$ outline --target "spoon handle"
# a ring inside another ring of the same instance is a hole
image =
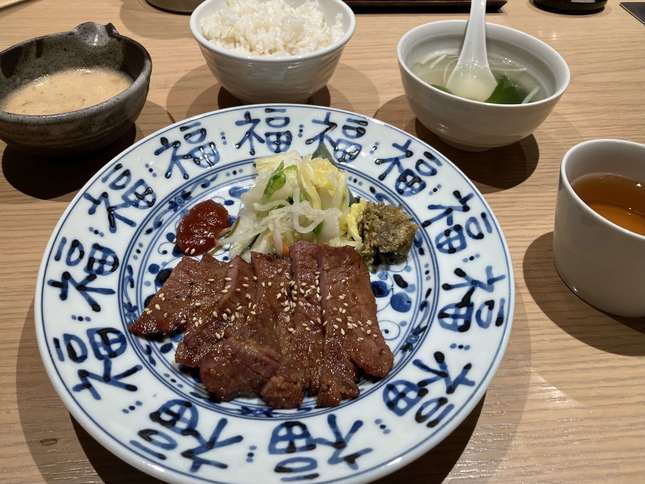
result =
[[[485,19],[486,5],[486,0],[471,0],[470,13],[462,48],[458,61],[459,64],[465,64],[488,65],[486,43]],[[479,58],[483,53],[483,59]]]

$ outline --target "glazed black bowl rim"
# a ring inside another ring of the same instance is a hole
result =
[[[82,27],[88,25],[102,25],[111,37],[119,38],[134,45],[143,55],[143,66],[140,73],[127,88],[113,96],[97,104],[76,110],[59,113],[40,115],[32,115],[12,113],[0,109],[0,120],[16,124],[31,125],[35,124],[48,125],[82,119],[110,108],[112,104],[119,104],[124,101],[136,90],[149,82],[152,69],[152,63],[150,55],[143,45],[131,38],[120,34],[112,23],[102,24],[94,22],[85,22],[68,31],[59,32],[31,38],[15,44],[0,52],[0,58],[11,51],[42,39],[67,35],[78,31]]]

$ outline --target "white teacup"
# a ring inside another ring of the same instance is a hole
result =
[[[625,176],[637,180],[645,180],[645,145],[621,140],[601,140],[583,142],[570,149],[563,158],[560,174],[554,230],[554,257],[556,267],[562,279],[573,292],[590,304],[604,311],[621,316],[632,317],[645,316],[645,237],[615,224],[593,211],[573,190],[572,183],[581,176],[593,173],[608,173]]]

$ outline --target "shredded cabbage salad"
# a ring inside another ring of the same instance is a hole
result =
[[[362,242],[357,223],[367,202],[355,202],[347,187],[346,174],[325,158],[314,155],[301,156],[296,150],[277,155],[256,159],[257,176],[255,186],[241,196],[242,207],[232,228],[220,241],[220,247],[229,245],[231,258],[238,255],[247,256],[251,251],[287,255],[291,244],[297,240],[305,239],[313,242],[339,246],[348,245],[360,250]]]

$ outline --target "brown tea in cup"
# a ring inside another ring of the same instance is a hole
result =
[[[612,222],[626,229],[641,235],[645,235],[645,182],[639,181],[622,176],[606,173],[591,173],[577,178],[572,184],[574,191],[584,202],[598,214]]]

